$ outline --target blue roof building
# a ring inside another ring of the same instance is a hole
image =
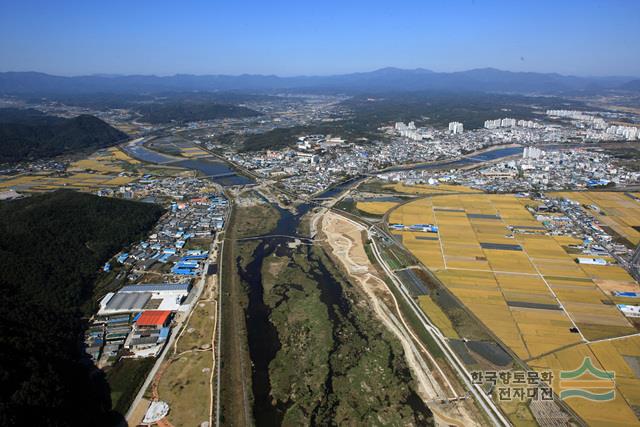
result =
[[[196,270],[194,269],[189,269],[173,267],[171,271],[173,274],[182,275],[195,276],[196,274]]]
[[[191,288],[191,283],[161,283],[159,284],[148,284],[128,285],[121,288],[119,292],[152,292],[188,292]]]

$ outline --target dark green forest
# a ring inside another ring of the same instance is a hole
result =
[[[392,93],[382,96],[359,96],[343,101],[342,105],[352,110],[354,121],[376,127],[396,121],[416,121],[416,125],[444,128],[452,121],[464,122],[465,129],[475,129],[482,128],[485,120],[507,117],[518,119],[536,119],[534,111],[543,112],[547,109],[559,108],[580,110],[589,108],[581,102],[551,96],[539,97],[510,94],[496,94],[476,92],[409,92],[407,93]]]
[[[58,191],[22,199],[0,203],[0,308],[0,404],[0,426],[27,425],[68,426],[106,425],[117,421],[119,415],[112,411],[109,390],[104,374],[93,365],[82,349],[83,322],[93,295],[92,289],[100,267],[124,246],[143,237],[164,212],[160,206],[66,191]]]
[[[126,134],[112,127],[98,118],[88,115],[82,115],[69,119],[47,115],[36,110],[30,109],[23,110],[11,108],[0,109],[0,163],[25,161],[53,157],[70,152],[107,147],[127,138]]]
[[[230,105],[236,105],[248,102],[265,102],[279,100],[277,96],[230,91],[220,92],[178,92],[173,91],[167,92],[147,93],[143,94],[135,93],[113,93],[109,92],[59,95],[49,94],[44,96],[47,100],[67,105],[100,110],[119,108],[137,111],[139,107],[154,103],[210,103]],[[40,103],[43,97],[26,96],[22,98],[29,103]],[[290,99],[289,103],[295,101]]]
[[[138,106],[134,108],[143,115],[142,121],[156,124],[174,122],[184,122],[210,120],[228,118],[238,118],[251,117],[261,115],[259,112],[245,107],[207,102],[169,101],[171,102],[155,102]]]

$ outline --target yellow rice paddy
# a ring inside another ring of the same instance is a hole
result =
[[[210,156],[210,154],[203,150],[197,147],[189,147],[185,148],[181,148],[180,151],[180,155],[184,157],[191,158],[199,158],[206,157]]]
[[[392,190],[396,192],[410,194],[422,194],[427,195],[431,194],[454,193],[479,193],[482,191],[459,185],[445,184],[430,185],[423,184],[408,185],[398,181],[397,183],[384,185],[383,188]]]
[[[137,175],[133,176],[129,173],[125,174],[124,164],[136,165],[141,163],[130,157],[118,148],[113,147],[106,150],[100,151],[86,159],[82,159],[71,163],[67,169],[67,173],[61,175],[44,173],[9,177],[0,181],[0,189],[6,189],[11,188],[24,191],[50,191],[63,188],[85,191],[94,191],[99,188],[126,185],[138,179]]]
[[[437,276],[448,289],[504,343],[519,357],[539,369],[552,369],[556,375],[561,370],[577,369],[586,355],[606,369],[616,371],[616,398],[610,402],[595,404],[579,398],[569,399],[568,404],[591,425],[637,425],[638,421],[629,405],[640,405],[640,372],[635,372],[630,358],[640,357],[640,336],[616,338],[637,333],[636,329],[615,306],[617,300],[611,294],[613,290],[640,291],[640,287],[624,269],[617,265],[583,265],[575,262],[576,255],[567,253],[566,246],[581,243],[572,236],[546,236],[544,226],[526,208],[536,202],[512,195],[466,194],[434,195],[405,204],[390,213],[389,222],[406,224],[429,223],[439,226],[439,234],[428,234],[436,240],[418,239],[423,233],[401,231],[403,245]],[[585,205],[596,205],[597,218],[631,241],[638,242],[640,235],[632,226],[640,224],[640,203],[621,193],[564,193]],[[420,298],[425,311],[432,309],[426,299]],[[575,326],[582,334],[571,331]]]
[[[356,204],[356,208],[361,211],[369,214],[376,215],[382,215],[397,205],[399,203],[393,202],[388,202],[366,201],[358,201]]]

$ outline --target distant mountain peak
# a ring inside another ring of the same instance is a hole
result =
[[[364,72],[360,74],[372,73],[381,74],[404,73],[434,73],[434,71],[428,69],[422,68],[409,69],[405,69],[394,67],[385,67],[369,72]]]

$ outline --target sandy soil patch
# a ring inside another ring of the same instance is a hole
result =
[[[375,268],[370,262],[364,248],[362,237],[363,228],[352,222],[332,212],[328,212],[322,217],[321,228],[334,255],[340,261],[354,283],[358,285],[367,295],[371,307],[387,329],[395,335],[403,347],[406,361],[412,372],[417,385],[418,393],[433,412],[437,425],[457,425],[464,426],[477,425],[464,403],[442,405],[436,402],[450,397],[451,392],[437,381],[427,362],[418,348],[404,324],[384,301],[393,298],[385,283],[379,276]]]

